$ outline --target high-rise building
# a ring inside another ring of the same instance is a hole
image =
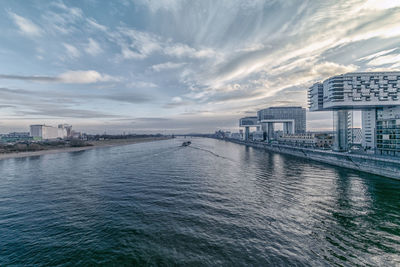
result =
[[[379,116],[384,114],[388,120],[392,121],[400,114],[400,110],[395,107],[400,105],[400,72],[362,72],[358,73],[349,73],[336,76],[329,78],[322,83],[322,95],[320,83],[315,84],[309,88],[309,105],[310,111],[315,111],[330,110],[334,111],[335,150],[341,151],[345,151],[349,149],[349,145],[348,130],[351,125],[351,110],[362,110],[362,144],[365,149],[369,149],[373,151],[377,151],[377,138],[381,136],[378,132],[377,124],[381,127],[386,127],[385,121],[378,122]],[[378,151],[379,153],[383,153],[383,149]],[[385,148],[385,145],[380,148]]]
[[[66,124],[59,124],[58,127],[58,136],[61,138],[67,138],[72,136],[72,125]]]
[[[323,84],[319,82],[317,83],[316,83],[309,88],[309,103],[310,111],[315,111],[322,110],[323,108]]]
[[[376,152],[381,155],[400,156],[400,106],[389,108],[377,108],[376,117]]]

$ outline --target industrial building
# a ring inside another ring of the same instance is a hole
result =
[[[65,124],[61,124],[56,127],[45,125],[39,124],[41,125],[30,125],[30,136],[35,140],[43,140],[62,139],[73,136],[72,135],[72,126],[70,125]]]
[[[329,78],[322,83],[316,83],[308,89],[309,105],[310,111],[328,111],[330,110],[334,112],[334,150],[339,151],[348,151],[353,143],[353,135],[351,131],[353,117],[352,110],[361,110],[362,114],[362,145],[365,150],[379,154],[395,156],[400,156],[400,122],[400,102],[399,98],[400,90],[400,72],[361,72],[357,73],[349,73],[336,76]]]

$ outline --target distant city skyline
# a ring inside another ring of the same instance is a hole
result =
[[[307,106],[307,89],[314,83],[334,75],[357,71],[400,70],[400,1],[380,0],[297,1],[293,0],[249,1],[195,1],[173,0],[160,1],[140,0],[103,1],[93,0],[71,1],[0,1],[0,133],[28,130],[30,124],[72,124],[77,130],[92,133],[115,133],[130,132],[167,133],[212,132],[217,129],[230,130],[238,129],[238,118],[255,114],[257,110],[273,106]],[[307,113],[307,130],[330,130],[332,126],[332,114],[328,112]]]

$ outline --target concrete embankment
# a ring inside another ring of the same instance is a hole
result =
[[[365,155],[344,153],[312,149],[308,148],[294,147],[283,145],[273,144],[269,144],[258,142],[248,142],[232,139],[224,139],[227,141],[235,143],[271,151],[313,160],[337,166],[374,174],[400,180],[400,159],[370,155]]]

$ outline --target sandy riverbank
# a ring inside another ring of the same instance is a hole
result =
[[[24,152],[20,152],[4,153],[0,154],[0,160],[14,158],[18,158],[34,156],[38,156],[50,154],[60,153],[81,151],[103,147],[107,147],[120,146],[138,143],[149,142],[164,140],[171,139],[168,137],[145,137],[143,138],[121,139],[106,140],[100,141],[91,141],[87,142],[92,146],[76,147],[72,147],[58,148],[45,150]]]

